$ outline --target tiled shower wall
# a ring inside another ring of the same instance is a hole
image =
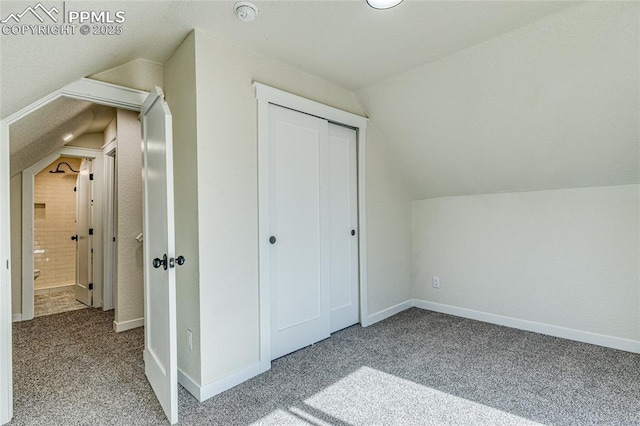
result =
[[[60,166],[65,173],[49,173],[50,169],[54,171],[60,162],[68,162],[74,170],[79,170],[81,159],[61,157],[55,161],[35,176],[34,197],[34,268],[40,270],[41,274],[34,282],[36,290],[71,285],[75,284],[76,276],[76,242],[71,240],[71,236],[76,234],[76,195],[75,190],[77,174],[70,171],[66,165]]]

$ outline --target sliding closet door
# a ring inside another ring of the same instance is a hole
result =
[[[333,124],[329,124],[328,158],[329,162],[329,255],[330,313],[331,333],[358,323],[359,313],[358,264],[357,190],[356,130]]]
[[[328,261],[328,239],[322,236],[328,232],[328,121],[270,104],[269,117],[269,221],[271,250],[270,255],[271,317],[271,359],[277,358],[330,336]]]

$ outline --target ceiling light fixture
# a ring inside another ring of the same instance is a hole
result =
[[[404,0],[367,0],[367,4],[371,7],[375,9],[387,9],[391,8],[399,4]]]
[[[70,141],[73,137],[73,134],[68,134],[64,136],[63,139],[66,142]]]
[[[254,4],[250,2],[243,1],[235,4],[234,9],[235,13],[239,20],[246,22],[250,22],[254,21],[256,17],[259,12],[258,8]]]

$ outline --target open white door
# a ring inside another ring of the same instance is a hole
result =
[[[143,167],[144,228],[143,233],[144,261],[144,293],[145,297],[144,310],[145,343],[144,358],[146,375],[170,423],[175,424],[178,420],[177,381],[176,301],[174,213],[172,136],[172,119],[170,111],[160,88],[156,87],[154,91],[148,96],[141,108]],[[181,264],[181,258],[177,263]]]
[[[93,250],[92,211],[93,207],[92,182],[91,176],[92,172],[92,160],[83,158],[77,179],[76,190],[76,233],[75,237],[76,241],[76,274],[75,295],[76,299],[86,305],[93,306]]]

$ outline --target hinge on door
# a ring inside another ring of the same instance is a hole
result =
[[[91,290],[93,290],[93,283],[89,283],[88,285],[88,289]]]
[[[92,181],[94,180],[94,174],[92,173],[90,174],[89,175],[89,180]]]
[[[94,230],[93,228],[89,228],[89,235],[94,235]]]

